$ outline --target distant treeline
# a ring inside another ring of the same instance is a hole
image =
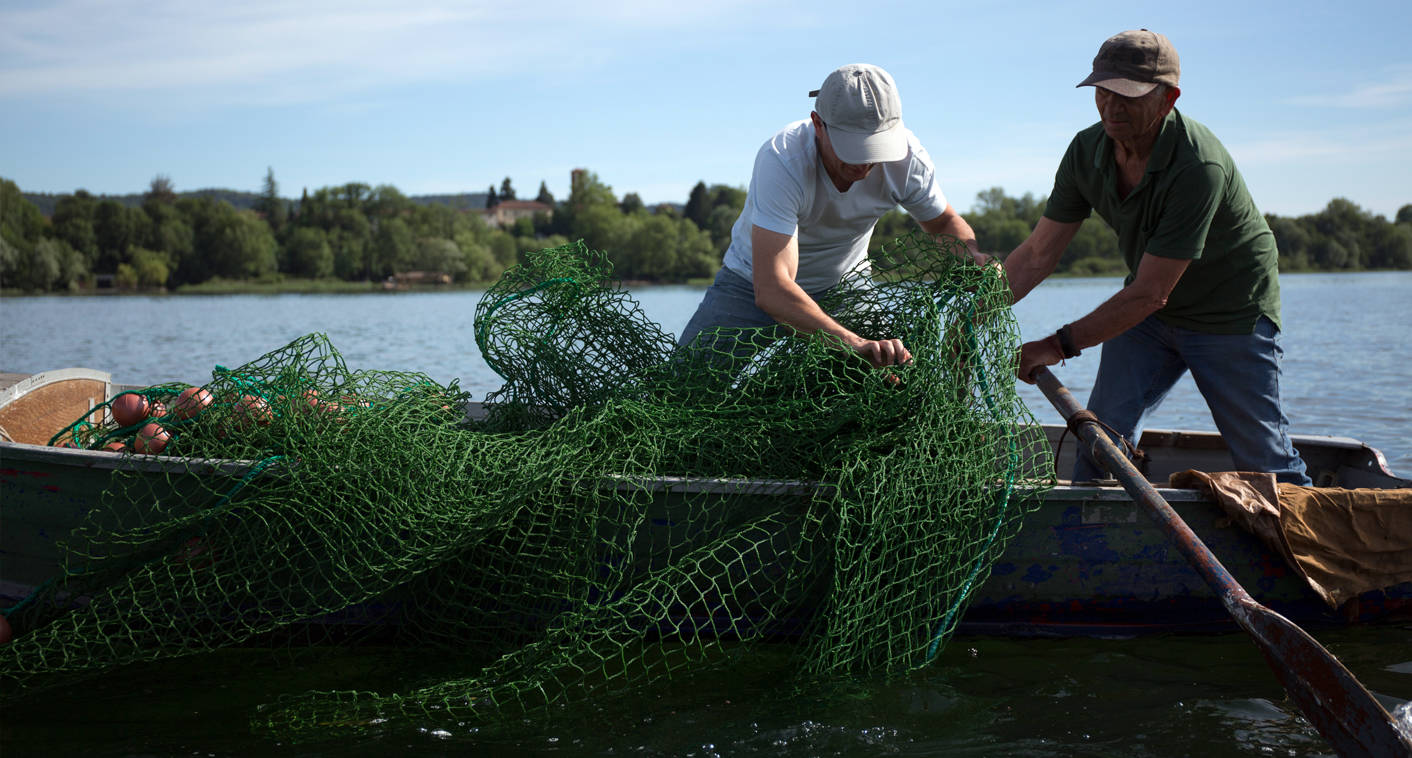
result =
[[[176,198],[207,198],[228,203],[238,210],[254,210],[265,196],[261,193],[224,189],[209,188],[176,192]],[[488,194],[484,192],[408,196],[408,200],[414,204],[423,205],[435,204],[448,205],[455,209],[462,210],[485,208]],[[33,203],[45,217],[52,217],[60,200],[68,195],[63,194],[24,192],[23,197]],[[111,199],[129,208],[141,208],[148,198],[149,193],[131,193],[120,195],[98,195],[92,197],[99,202]]]
[[[509,178],[488,192],[409,198],[393,187],[351,183],[304,193],[298,201],[281,198],[271,169],[259,194],[209,189],[177,195],[166,176],[157,176],[143,196],[97,197],[81,190],[69,195],[24,195],[14,183],[0,178],[0,288],[34,292],[81,290],[102,284],[124,289],[174,289],[218,281],[275,282],[285,279],[379,282],[415,271],[434,275],[426,279],[469,284],[492,282],[527,251],[560,245],[577,238],[609,255],[619,279],[652,282],[680,282],[713,276],[745,199],[744,189],[698,182],[683,205],[645,206],[635,192],[619,198],[589,170],[574,171],[569,198],[557,202],[542,183],[537,198],[549,210],[517,218],[503,228],[490,225],[481,211],[487,206],[517,199]],[[1412,205],[1402,206],[1393,222],[1342,199],[1335,199],[1320,213],[1294,218],[1267,216],[1279,244],[1282,271],[1353,271],[1369,269],[1412,269]],[[1028,194],[1014,199],[997,187],[981,193],[967,216],[984,250],[1006,254],[1023,240],[1041,216],[1045,199]],[[1094,275],[1125,272],[1115,234],[1097,217],[1087,220],[1059,263],[1059,273]],[[874,248],[915,226],[907,215],[896,210],[882,218],[872,240]],[[47,214],[31,197],[53,200]]]

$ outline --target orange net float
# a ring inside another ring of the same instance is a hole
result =
[[[189,387],[180,393],[174,403],[174,411],[177,418],[183,420],[193,418],[213,404],[213,395],[203,387]]]
[[[127,427],[135,425],[147,418],[151,409],[151,403],[144,395],[133,392],[126,392],[120,394],[110,402],[110,411],[115,422],[122,427]]]
[[[156,422],[147,424],[138,431],[133,443],[133,450],[138,453],[155,455],[164,450],[171,440],[171,433]]]

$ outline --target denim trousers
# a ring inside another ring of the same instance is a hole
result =
[[[1263,315],[1251,334],[1211,334],[1170,326],[1154,315],[1102,345],[1100,368],[1087,406],[1103,423],[1136,444],[1148,415],[1157,408],[1183,374],[1190,371],[1231,454],[1236,470],[1274,473],[1278,481],[1309,486],[1305,464],[1294,449],[1288,434],[1288,421],[1281,408],[1280,382],[1282,351],[1279,342],[1279,328]],[[1073,481],[1089,481],[1102,477],[1102,471],[1083,450],[1073,471]]]
[[[791,334],[791,330],[780,324],[769,314],[756,305],[753,283],[743,276],[723,267],[717,274],[713,283],[706,291],[700,304],[678,338],[679,355],[699,360],[706,360],[725,375],[732,375],[742,370],[762,350],[775,341]],[[809,294],[816,302],[830,290]],[[719,327],[719,332],[710,331]]]
[[[752,281],[722,266],[713,283],[706,291],[700,304],[678,338],[678,346],[688,346],[700,331],[714,327],[766,327],[776,325],[775,319],[756,305]]]

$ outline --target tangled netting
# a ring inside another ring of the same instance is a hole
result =
[[[292,740],[409,726],[457,729],[545,715],[555,708],[697,670],[735,664],[761,646],[789,650],[799,679],[900,675],[934,658],[992,563],[1052,479],[1049,449],[1013,386],[1018,334],[1002,274],[964,260],[926,235],[901,237],[821,301],[840,323],[866,338],[900,337],[914,355],[911,364],[877,370],[832,339],[788,336],[781,329],[711,329],[680,350],[611,277],[607,259],[577,244],[530,254],[485,294],[475,314],[476,337],[485,359],[506,381],[479,406],[459,390],[415,373],[351,371],[323,335],[309,335],[240,368],[214,370],[207,407],[182,401],[185,385],[161,385],[139,393],[156,402],[171,436],[161,457],[134,455],[66,543],[61,574],[8,614],[19,635],[0,651],[0,682],[7,694],[136,661],[190,655],[240,643],[338,645],[378,638],[429,651],[477,651],[475,665],[396,692],[336,691],[284,695],[253,715],[256,730]],[[54,442],[98,448],[141,429],[78,422]]]

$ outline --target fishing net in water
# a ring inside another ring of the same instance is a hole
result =
[[[873,259],[871,275],[853,274],[824,298],[823,307],[860,336],[901,338],[914,356],[910,364],[877,371],[830,339],[790,336],[777,329],[710,329],[681,350],[612,280],[607,259],[577,244],[531,254],[484,295],[474,317],[483,358],[506,379],[474,418],[462,416],[468,394],[417,373],[351,371],[325,337],[312,334],[236,369],[217,368],[203,389],[168,384],[141,391],[149,417],[95,425],[80,420],[54,442],[95,448],[124,440],[152,451],[151,413],[167,431],[161,456],[132,455],[65,543],[60,574],[8,614],[19,634],[0,650],[0,683],[8,694],[141,661],[199,654],[232,645],[334,646],[387,640],[467,665],[398,690],[288,693],[255,713],[256,730],[294,740],[411,726],[452,731],[511,722],[692,672],[738,664],[762,648],[787,651],[799,681],[902,674],[935,658],[992,563],[1052,478],[1048,446],[1013,387],[1018,334],[1001,274],[963,260],[925,235],[901,237]]]

